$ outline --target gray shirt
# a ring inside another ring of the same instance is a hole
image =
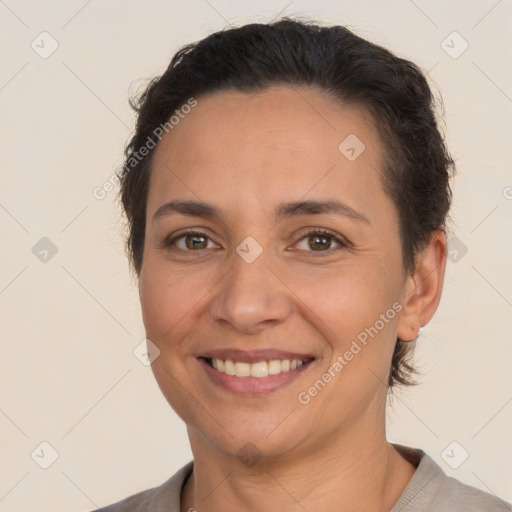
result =
[[[453,478],[447,476],[441,468],[435,461],[421,450],[394,445],[397,450],[417,468],[412,478],[390,512],[512,512],[512,506],[489,494],[464,484]],[[141,492],[112,505],[100,509],[94,512],[180,512],[180,496],[183,485],[192,472],[194,462],[190,462],[182,468],[168,480],[158,487]]]

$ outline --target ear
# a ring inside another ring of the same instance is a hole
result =
[[[419,329],[431,320],[439,304],[442,292],[447,255],[447,243],[445,234],[440,231],[434,231],[427,244],[421,253],[417,255],[415,269],[406,279],[402,301],[403,308],[398,325],[397,337],[403,341],[413,341],[418,335]]]

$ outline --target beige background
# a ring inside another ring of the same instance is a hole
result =
[[[512,501],[512,371],[511,324],[512,292],[511,253],[512,187],[510,137],[512,120],[511,1],[365,1],[215,0],[167,1],[85,0],[36,2],[0,0],[1,44],[0,90],[1,114],[0,222],[2,239],[0,290],[2,356],[1,361],[0,430],[3,458],[0,482],[0,511],[86,511],[162,482],[191,458],[184,426],[164,401],[150,371],[132,353],[144,337],[137,292],[123,253],[120,214],[114,203],[117,188],[98,201],[92,191],[107,182],[122,161],[122,150],[134,123],[126,98],[143,80],[163,72],[177,48],[228,25],[270,20],[280,12],[348,25],[362,35],[420,64],[444,95],[449,145],[458,163],[452,228],[459,241],[452,241],[443,301],[435,318],[426,328],[418,344],[418,359],[425,374],[422,385],[397,394],[389,418],[390,440],[424,448],[451,476]],[[45,30],[59,43],[56,51],[44,60],[39,54],[51,50],[50,36],[38,36]],[[45,470],[38,465],[51,462],[52,450],[42,443],[46,441],[58,452],[58,459]],[[48,237],[58,250],[54,256],[45,244]],[[466,454],[469,458],[457,469],[452,469]],[[454,59],[468,41],[469,48]]]

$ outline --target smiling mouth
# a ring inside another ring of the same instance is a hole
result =
[[[309,364],[314,358],[302,359],[279,359],[259,361],[250,363],[244,362],[240,362],[228,359],[210,358],[203,358],[210,367],[221,373],[228,375],[242,378],[247,377],[265,378],[271,375],[276,375],[293,371]]]

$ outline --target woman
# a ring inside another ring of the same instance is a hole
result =
[[[501,500],[447,477],[436,463],[422,451],[387,443],[385,428],[386,397],[394,385],[411,383],[410,346],[439,305],[446,262],[445,222],[451,198],[449,179],[454,167],[436,123],[432,94],[419,68],[339,26],[327,27],[286,19],[269,25],[255,24],[219,32],[179,51],[164,74],[150,85],[140,99],[136,132],[127,149],[121,180],[122,202],[129,224],[128,251],[136,273],[153,372],[166,399],[186,423],[194,459],[162,486],[142,492],[101,510],[110,511],[270,511],[274,510],[443,511],[510,510]]]

